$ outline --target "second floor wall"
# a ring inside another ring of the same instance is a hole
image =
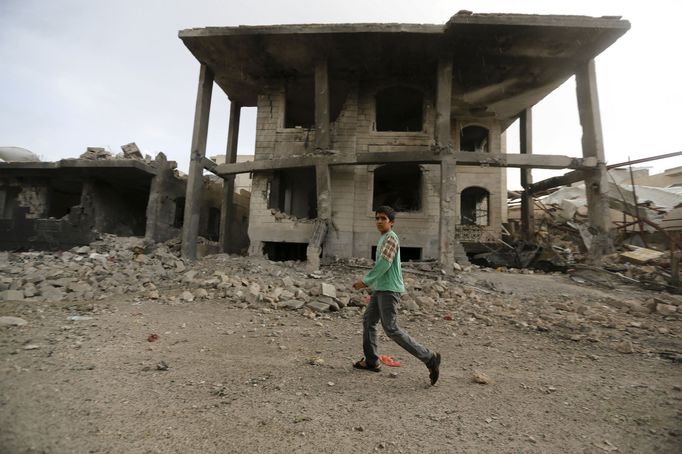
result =
[[[434,131],[436,119],[434,83],[427,81],[363,81],[350,83],[331,80],[330,113],[331,149],[339,153],[407,151],[425,151],[434,145]],[[314,91],[312,81],[300,83],[280,81],[269,84],[258,97],[257,126],[255,160],[292,157],[315,152]],[[500,141],[501,125],[497,119],[485,118],[452,118],[452,142],[454,150],[500,153],[502,149]],[[453,104],[459,102],[453,94]]]

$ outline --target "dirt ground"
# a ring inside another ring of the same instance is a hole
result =
[[[0,453],[333,453],[380,452],[421,453],[682,453],[682,366],[642,347],[630,355],[615,351],[607,341],[573,340],[557,329],[529,329],[507,316],[469,317],[454,306],[438,311],[400,314],[400,325],[420,341],[443,354],[440,382],[431,388],[426,368],[384,337],[381,342],[382,353],[400,360],[403,366],[374,373],[354,370],[351,363],[361,357],[361,308],[351,308],[310,317],[302,312],[241,305],[225,299],[207,299],[190,302],[145,299],[126,295],[101,300],[57,303],[20,301],[0,303],[0,315],[22,317],[28,325],[0,327]],[[538,304],[560,294],[566,299],[592,300],[606,291],[579,285],[562,276],[474,272],[466,277],[473,283],[483,280],[522,301],[531,298]],[[666,329],[637,337],[637,346],[665,345],[679,350],[680,318],[666,322]],[[474,382],[471,376],[478,371],[491,379],[486,385]],[[66,320],[75,313],[92,319]],[[631,290],[625,289],[614,298],[624,298]]]

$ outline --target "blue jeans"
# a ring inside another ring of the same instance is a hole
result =
[[[380,321],[386,335],[408,352],[426,364],[432,358],[433,354],[429,349],[419,344],[397,325],[396,308],[400,299],[400,294],[396,292],[382,291],[373,291],[363,317],[363,347],[366,363],[371,366],[377,365],[379,361],[377,349],[377,336],[378,322]]]

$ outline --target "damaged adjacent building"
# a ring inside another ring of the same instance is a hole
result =
[[[162,153],[149,163],[139,159],[66,159],[55,162],[0,162],[0,250],[33,249],[57,249],[86,244],[96,239],[98,233],[109,233],[124,236],[144,236],[153,241],[165,241],[178,235],[182,226],[182,207],[184,200],[185,182],[174,175],[175,164],[166,160]],[[92,148],[83,156],[102,156],[103,149]]]
[[[403,258],[438,259],[446,270],[465,255],[464,246],[497,239],[506,216],[505,167],[520,167],[524,189],[531,185],[530,168],[579,169],[587,182],[590,220],[600,241],[596,254],[608,249],[607,185],[594,58],[627,31],[630,23],[617,17],[593,17],[501,14],[473,14],[462,10],[443,25],[403,24],[347,24],[211,27],[179,31],[179,36],[200,63],[200,69],[183,232],[183,256],[195,257],[203,173],[205,168],[226,180],[220,244],[226,250],[235,174],[252,174],[249,234],[250,254],[265,254],[274,259],[308,259],[315,268],[320,256],[370,257],[376,240],[372,210],[385,203],[397,208]],[[582,158],[532,153],[532,107],[573,75],[576,79],[580,121],[583,129]],[[225,165],[204,158],[213,81],[226,93],[230,101],[230,118]],[[240,108],[246,106],[258,107],[254,161],[236,163]],[[504,131],[518,118],[521,122],[521,154],[506,154]],[[527,193],[524,204],[524,229],[532,230],[532,207]]]

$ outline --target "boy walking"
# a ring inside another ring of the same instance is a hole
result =
[[[377,245],[374,268],[359,281],[353,284],[353,289],[371,288],[372,292],[370,300],[363,317],[363,349],[365,357],[354,364],[354,368],[376,372],[380,371],[379,358],[377,350],[377,326],[380,320],[385,334],[404,349],[424,363],[429,371],[431,385],[435,385],[439,377],[440,355],[419,344],[397,325],[396,314],[396,307],[399,302],[401,293],[405,291],[401,269],[400,258],[400,248],[398,235],[392,230],[395,220],[395,212],[390,206],[381,206],[376,209],[375,215],[376,225],[381,235]]]

